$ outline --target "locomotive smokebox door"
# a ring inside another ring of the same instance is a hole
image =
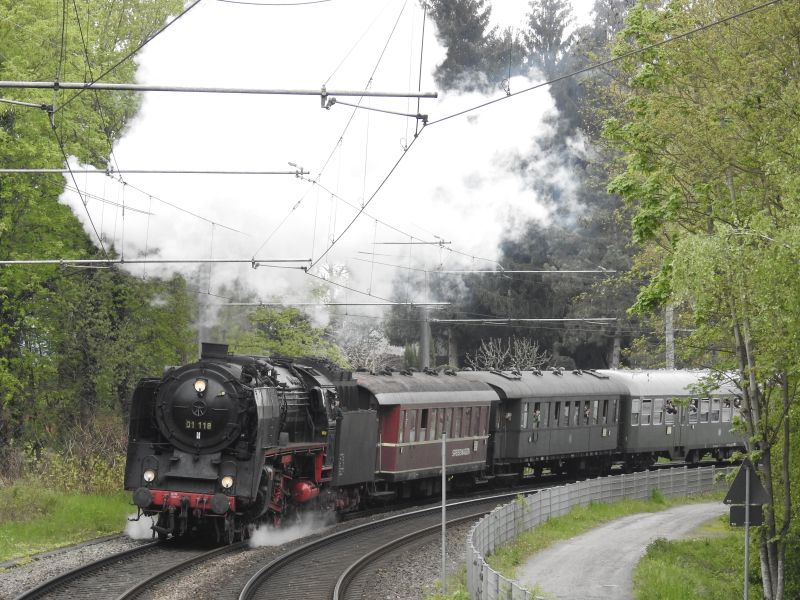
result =
[[[377,412],[373,410],[344,411],[341,419],[337,424],[333,478],[332,482],[334,486],[343,486],[370,481],[374,480],[376,451],[378,436],[378,425]]]

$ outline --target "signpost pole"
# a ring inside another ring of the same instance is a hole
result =
[[[441,448],[442,458],[441,497],[441,557],[442,561],[441,566],[441,574],[443,595],[447,595],[446,570],[446,433],[442,433],[442,440]]]
[[[744,600],[748,600],[749,592],[749,561],[750,539],[749,533],[750,525],[750,468],[745,468],[745,531],[744,542],[745,546],[744,551]]]

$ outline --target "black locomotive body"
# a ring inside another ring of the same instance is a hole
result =
[[[349,373],[322,367],[320,361],[293,361],[227,354],[227,345],[204,344],[200,361],[181,367],[167,369],[161,379],[144,379],[138,384],[132,401],[125,480],[126,489],[134,490],[133,500],[143,514],[158,517],[153,529],[162,537],[199,531],[229,542],[244,535],[250,525],[260,521],[278,522],[304,508],[336,508],[337,500],[329,493],[338,427],[348,430],[370,419],[370,415],[348,414],[347,423],[338,408],[337,385],[341,390],[353,385]],[[349,502],[338,499],[338,508],[344,509]],[[344,464],[348,449],[341,449]]]
[[[683,458],[692,463],[708,452],[722,460],[745,445],[731,429],[739,405],[733,389],[718,389],[706,394],[698,392],[703,372],[659,371],[410,372],[376,375],[343,371],[320,359],[286,359],[229,355],[225,345],[204,344],[199,362],[166,370],[162,378],[140,380],[133,397],[125,481],[141,514],[155,517],[154,532],[163,537],[196,532],[227,543],[245,536],[253,526],[263,522],[276,524],[305,510],[345,513],[370,503],[437,494],[441,491],[442,436],[446,436],[445,456],[449,486],[509,484],[544,471],[592,475],[607,473],[615,463],[627,469],[646,468],[660,457]]]

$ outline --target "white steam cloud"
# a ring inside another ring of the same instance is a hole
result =
[[[141,112],[114,150],[119,169],[293,170],[290,161],[319,177],[319,187],[292,176],[126,175],[127,187],[101,175],[77,175],[80,188],[126,207],[124,221],[121,208],[89,198],[85,209],[75,192],[63,196],[91,232],[86,211],[106,241],[128,260],[144,256],[171,259],[219,258],[233,259],[318,258],[332,240],[343,234],[361,207],[382,184],[377,196],[322,261],[349,266],[350,286],[386,298],[401,267],[492,268],[492,263],[451,253],[449,248],[483,259],[497,259],[499,241],[534,219],[547,221],[548,211],[527,180],[531,172],[547,172],[569,197],[573,180],[554,157],[540,155],[536,141],[549,133],[548,119],[557,113],[546,87],[424,128],[415,142],[415,120],[336,104],[329,110],[320,109],[320,97],[145,93]],[[356,90],[371,80],[370,89],[380,91],[416,90],[422,12],[411,2],[397,21],[403,2],[366,3],[347,1],[281,9],[222,3],[203,3],[147,46],[140,59],[139,81],[156,84],[301,89]],[[136,275],[164,275],[176,270],[196,278],[196,286],[214,292],[238,276],[263,299],[303,300],[316,281],[296,270],[217,264],[200,276],[197,265],[130,265]],[[503,95],[499,89],[493,95],[448,93],[420,101],[419,109],[431,122]],[[432,72],[445,54],[428,25],[424,47],[422,91],[434,91]],[[417,100],[365,98],[361,106],[416,114]],[[510,81],[511,92],[530,87],[534,80],[520,77]],[[418,240],[450,242],[442,247],[406,244],[412,235]],[[383,180],[412,141],[411,148],[384,185]],[[520,157],[541,156],[537,163],[520,168]],[[365,297],[351,292],[340,299],[363,301]],[[207,220],[179,211],[159,200],[167,201]],[[358,98],[338,97],[341,102],[358,103]],[[371,78],[384,45],[385,55]]]
[[[318,533],[322,532],[331,525],[330,519],[323,515],[315,514],[306,514],[301,517],[299,522],[291,525],[278,528],[267,525],[262,526],[256,529],[251,536],[249,542],[250,547],[254,548],[268,546],[277,546]]]
[[[153,522],[152,518],[143,516],[137,521],[128,520],[123,533],[134,540],[149,540],[152,538],[153,532],[151,528]],[[135,513],[128,518],[136,518]]]

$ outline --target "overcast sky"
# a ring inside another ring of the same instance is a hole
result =
[[[129,175],[126,189],[103,176],[78,176],[79,184],[94,194],[152,214],[121,210],[91,199],[87,203],[96,227],[128,258],[144,255],[170,259],[200,258],[319,259],[334,238],[342,236],[320,263],[346,264],[353,273],[350,286],[385,298],[399,269],[379,264],[433,268],[492,268],[499,239],[530,219],[548,219],[538,198],[510,168],[517,156],[529,154],[537,138],[548,130],[543,120],[556,110],[546,87],[425,128],[362,215],[351,224],[361,203],[369,200],[414,139],[414,119],[337,105],[322,110],[319,97],[145,93],[141,111],[114,150],[119,169],[292,170],[289,161],[305,169],[320,186],[291,176]],[[204,0],[141,52],[138,82],[151,84],[261,88],[351,90],[400,91],[417,90],[423,16],[416,0],[341,0],[296,7],[254,6]],[[265,301],[277,295],[288,300],[303,299],[312,280],[298,271],[216,266],[208,283],[210,291],[239,274]],[[431,73],[445,54],[427,22],[422,59],[422,91],[439,91],[439,99],[421,99],[419,110],[433,121],[504,94],[500,89],[490,95],[443,93],[435,87]],[[494,0],[493,24],[520,27],[527,11],[527,1]],[[416,114],[417,100],[365,98],[363,106]],[[403,244],[412,240],[451,242],[444,247],[479,258],[473,260],[437,247]],[[136,273],[157,274],[175,268],[188,275],[193,267],[148,267],[131,268]],[[547,171],[569,191],[571,175],[550,164]],[[526,78],[514,78],[510,90],[520,90],[539,80],[537,72]],[[575,8],[580,24],[589,20],[590,2],[582,2]],[[370,298],[350,292],[339,299],[365,302]],[[161,199],[205,218],[198,218],[164,204]],[[424,290],[418,290],[410,300],[424,301]],[[358,103],[358,98],[338,97],[341,102]],[[64,200],[75,205],[76,197],[67,195]],[[83,208],[75,213],[85,220]]]

